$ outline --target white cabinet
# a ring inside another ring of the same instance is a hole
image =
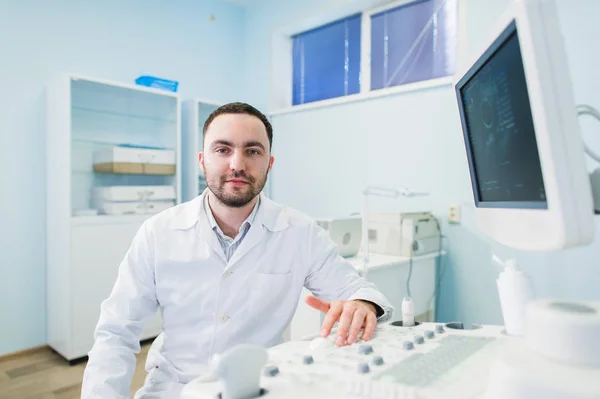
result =
[[[222,104],[209,100],[196,99],[185,101],[183,104],[183,163],[184,167],[183,172],[183,202],[195,199],[206,187],[206,182],[198,161],[198,153],[202,151],[203,139],[203,130],[204,124],[209,116],[214,111]]]
[[[181,202],[181,146],[180,99],[176,93],[138,86],[71,75],[61,77],[48,86],[46,94],[46,211],[47,311],[47,343],[69,361],[86,356],[93,344],[93,332],[99,317],[101,302],[108,297],[114,284],[119,266],[135,234],[145,219],[152,214]],[[160,333],[161,321],[159,312],[145,328],[140,339],[152,338]]]

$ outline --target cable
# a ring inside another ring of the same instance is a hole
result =
[[[410,281],[412,276],[413,262],[413,255],[414,243],[413,241],[413,246],[410,253],[409,266],[409,271],[408,276],[406,282],[406,288],[407,296],[409,297],[413,297],[411,296],[410,285]]]
[[[434,291],[431,298],[427,301],[427,307],[429,310],[431,302],[435,299],[434,310],[437,314],[437,310],[439,307],[439,293],[442,281],[445,273],[447,264],[443,261],[442,257],[443,247],[443,237],[449,240],[448,237],[443,235],[441,230],[441,226],[438,219],[434,217],[437,227],[439,233],[438,254],[436,261],[440,262],[436,268],[439,272],[436,277],[436,281]]]
[[[435,297],[435,302],[434,309],[436,310],[436,314],[439,307],[439,300],[440,296],[439,294],[441,286],[441,283],[444,277],[447,267],[447,263],[443,261],[441,254],[442,251],[440,249],[440,255],[437,260],[440,262],[439,269],[438,267],[439,272],[437,277],[436,286],[433,293],[432,297],[429,302],[430,303]],[[445,237],[449,242],[449,240],[447,236],[440,235],[440,244]],[[441,249],[441,243],[440,246]]]
[[[409,270],[408,275],[406,281],[406,292],[408,297],[412,297],[410,287],[410,282],[412,277],[413,267],[413,253],[417,246],[416,239],[411,244],[411,248],[409,260]],[[441,258],[443,250],[442,245],[442,240],[443,236],[441,231],[441,227],[438,219],[432,214],[434,220],[436,224],[439,235],[438,253],[437,260],[439,261]],[[428,310],[431,303],[434,298],[436,299],[435,309],[437,309],[437,295],[441,282],[442,277],[439,274],[436,279],[436,283],[432,297],[428,300],[427,305]]]
[[[434,291],[427,305],[429,310],[431,302],[435,299],[434,308],[434,313],[437,314],[437,310],[439,306],[439,290],[441,285],[441,281],[443,277],[442,270],[442,266],[438,263],[436,266],[438,273],[436,273],[436,284],[434,288]],[[439,250],[438,253],[437,262],[441,262],[442,262],[443,242],[443,236],[440,225],[439,220],[435,218],[439,234],[439,241],[438,246]],[[445,272],[444,268],[443,272]]]

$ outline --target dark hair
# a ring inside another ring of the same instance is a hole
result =
[[[203,131],[203,135],[205,135],[208,128],[212,122],[217,116],[225,114],[246,114],[257,117],[265,126],[269,142],[269,148],[271,150],[273,133],[272,126],[265,115],[249,104],[240,102],[233,102],[221,106],[211,113],[204,123]]]

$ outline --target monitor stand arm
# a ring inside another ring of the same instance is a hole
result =
[[[594,209],[594,214],[600,214],[600,168],[596,168],[590,175],[591,188],[593,197]],[[594,108],[588,105],[582,104],[576,107],[578,116],[583,115],[588,115],[593,117],[600,122],[600,112]],[[600,163],[600,155],[599,155],[591,149],[589,147],[585,142],[583,142],[585,153],[597,162]]]

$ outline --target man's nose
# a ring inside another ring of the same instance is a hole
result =
[[[237,171],[239,171],[244,170],[245,164],[244,158],[242,153],[236,152],[235,152],[230,159],[230,169]]]

